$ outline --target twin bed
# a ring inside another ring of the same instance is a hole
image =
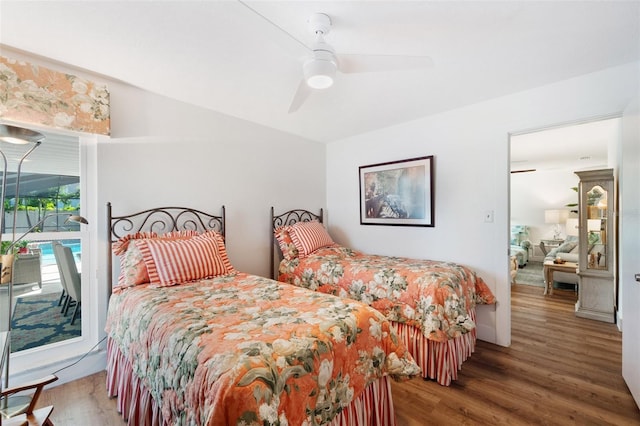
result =
[[[177,207],[157,208],[115,217],[108,203],[109,245],[109,280],[116,269],[119,276],[109,302],[107,324],[107,386],[109,395],[118,397],[118,408],[129,425],[396,425],[389,378],[402,381],[420,375],[448,386],[463,362],[475,350],[475,304],[495,302],[484,282],[466,267],[458,264],[367,255],[335,244],[322,225],[322,216],[301,209],[273,217],[272,265],[274,269],[276,239],[284,257],[279,264],[279,281],[235,271],[228,259],[225,246],[225,210],[219,216],[192,209]],[[114,255],[119,259],[119,269],[113,266]]]
[[[113,216],[110,203],[107,207],[109,230],[109,274],[114,271],[112,251],[120,260],[119,277],[110,298],[107,322],[107,388],[110,396],[117,396],[119,410],[130,425],[395,425],[389,378],[404,380],[420,374],[420,370],[388,321],[381,313],[361,302],[337,297],[236,271],[228,260],[224,243],[225,220],[224,207],[220,216],[183,208],[156,208],[128,215]]]
[[[495,298],[483,280],[467,267],[456,263],[370,255],[335,244],[322,224],[323,212],[316,214],[307,210],[298,209],[275,215],[272,207],[271,211],[272,235],[272,277],[291,284],[320,292],[360,301],[375,308],[386,316],[422,370],[422,377],[436,380],[440,385],[448,385],[455,380],[463,362],[474,352],[476,339],[476,304],[494,304]]]

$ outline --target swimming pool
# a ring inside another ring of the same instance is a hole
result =
[[[43,241],[38,243],[38,247],[41,251],[41,266],[56,265],[54,254],[53,256],[53,247],[51,241]],[[79,259],[81,251],[81,243],[79,239],[70,239],[68,240],[57,240],[62,244],[66,246],[70,247],[72,252],[77,259]]]

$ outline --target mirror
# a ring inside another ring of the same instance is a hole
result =
[[[607,270],[606,235],[607,229],[607,191],[598,185],[594,185],[586,194],[587,236],[588,243],[587,254],[587,269]]]

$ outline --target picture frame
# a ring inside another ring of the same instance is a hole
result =
[[[359,166],[360,196],[360,224],[365,225],[385,225],[435,227],[434,214],[435,210],[434,201],[434,156],[427,156],[364,166]]]

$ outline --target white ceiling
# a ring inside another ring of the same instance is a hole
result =
[[[1,44],[108,76],[156,93],[321,142],[332,141],[515,92],[634,61],[640,59],[640,2],[610,1],[493,1],[246,1],[247,6],[237,1],[24,1],[1,0],[0,5],[0,40]],[[337,52],[398,55],[429,55],[436,65],[425,70],[340,75],[333,88],[315,93],[295,114],[287,112],[301,76],[301,61],[308,51],[292,37],[306,44],[312,40],[305,21],[315,11],[329,14],[334,25],[327,39]]]
[[[611,162],[608,161],[610,146],[614,145],[620,136],[620,117],[601,120],[536,131],[511,137],[511,171],[533,170],[538,171],[574,171],[605,168],[610,167]]]

